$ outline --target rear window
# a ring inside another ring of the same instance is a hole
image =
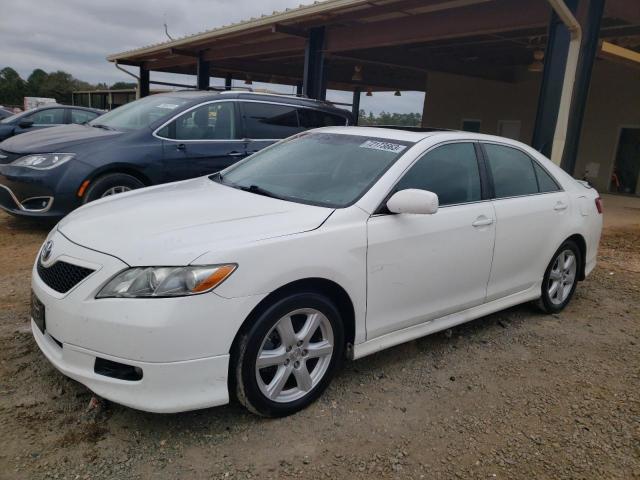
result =
[[[254,102],[243,102],[242,107],[245,131],[245,137],[252,139],[279,139],[288,137],[305,129],[300,126],[298,119],[297,109],[291,106]]]
[[[347,124],[346,118],[342,116],[308,108],[303,108],[298,110],[299,120],[302,127],[306,129],[310,129],[331,126],[343,126]]]

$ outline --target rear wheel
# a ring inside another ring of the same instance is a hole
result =
[[[546,313],[555,313],[560,311],[565,308],[570,301],[575,291],[577,285],[579,268],[582,262],[581,253],[577,245],[572,241],[566,241],[555,253],[546,270],[542,285],[541,297],[538,302],[539,307]]]
[[[142,182],[132,175],[121,173],[112,173],[96,178],[90,185],[85,194],[83,201],[86,203],[99,199],[140,188],[145,186]]]
[[[344,354],[344,332],[340,313],[329,299],[316,293],[297,293],[278,300],[261,314],[248,331],[240,339],[235,360],[236,386],[238,400],[253,412],[264,416],[277,417],[288,415],[304,408],[317,399],[329,384]]]

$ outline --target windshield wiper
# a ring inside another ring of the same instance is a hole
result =
[[[90,124],[92,127],[99,128],[106,130],[115,130],[115,129],[106,125],[102,124]]]
[[[244,186],[237,185],[236,188],[249,192],[268,197],[278,199],[284,199],[276,194],[256,185]]]

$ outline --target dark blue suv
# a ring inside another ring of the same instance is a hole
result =
[[[122,106],[84,125],[67,125],[19,135],[0,143],[0,207],[10,213],[23,216],[59,218],[85,203],[96,199],[146,186],[187,179],[216,172],[278,140],[304,130],[325,126],[347,125],[351,123],[351,113],[327,103],[292,96],[233,91],[219,92],[188,91],[153,95]]]

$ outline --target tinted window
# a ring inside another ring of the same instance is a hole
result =
[[[77,110],[73,109],[71,113],[71,123],[77,124],[81,124],[92,120],[96,118],[98,114],[88,111],[82,110]]]
[[[276,139],[285,138],[305,129],[300,127],[296,108],[289,106],[268,104],[268,103],[245,102],[242,104],[245,130],[245,137],[252,139]]]
[[[307,108],[298,109],[298,114],[301,127],[307,129],[318,128],[328,126],[342,126],[346,125],[346,119],[341,116]]]
[[[163,137],[179,140],[219,140],[232,139],[236,138],[235,125],[235,112],[233,104],[229,102],[217,102],[200,106],[182,115],[159,131],[158,134]]]
[[[553,179],[538,163],[534,161],[534,167],[538,181],[539,189],[540,192],[551,192],[558,191],[559,187]]]
[[[64,109],[52,108],[54,109],[45,109],[34,113],[23,118],[23,120],[32,121],[34,122],[34,125],[47,125],[60,124],[64,123]]]
[[[397,185],[396,190],[411,189],[419,189],[431,191],[438,195],[440,205],[449,205],[477,201],[481,199],[481,193],[479,169],[474,147],[472,143],[456,143],[442,146],[429,152],[414,164]]]
[[[484,144],[488,158],[489,168],[493,178],[496,198],[501,198],[525,195],[538,193],[538,188],[532,160],[528,155],[514,148],[491,144]]]

